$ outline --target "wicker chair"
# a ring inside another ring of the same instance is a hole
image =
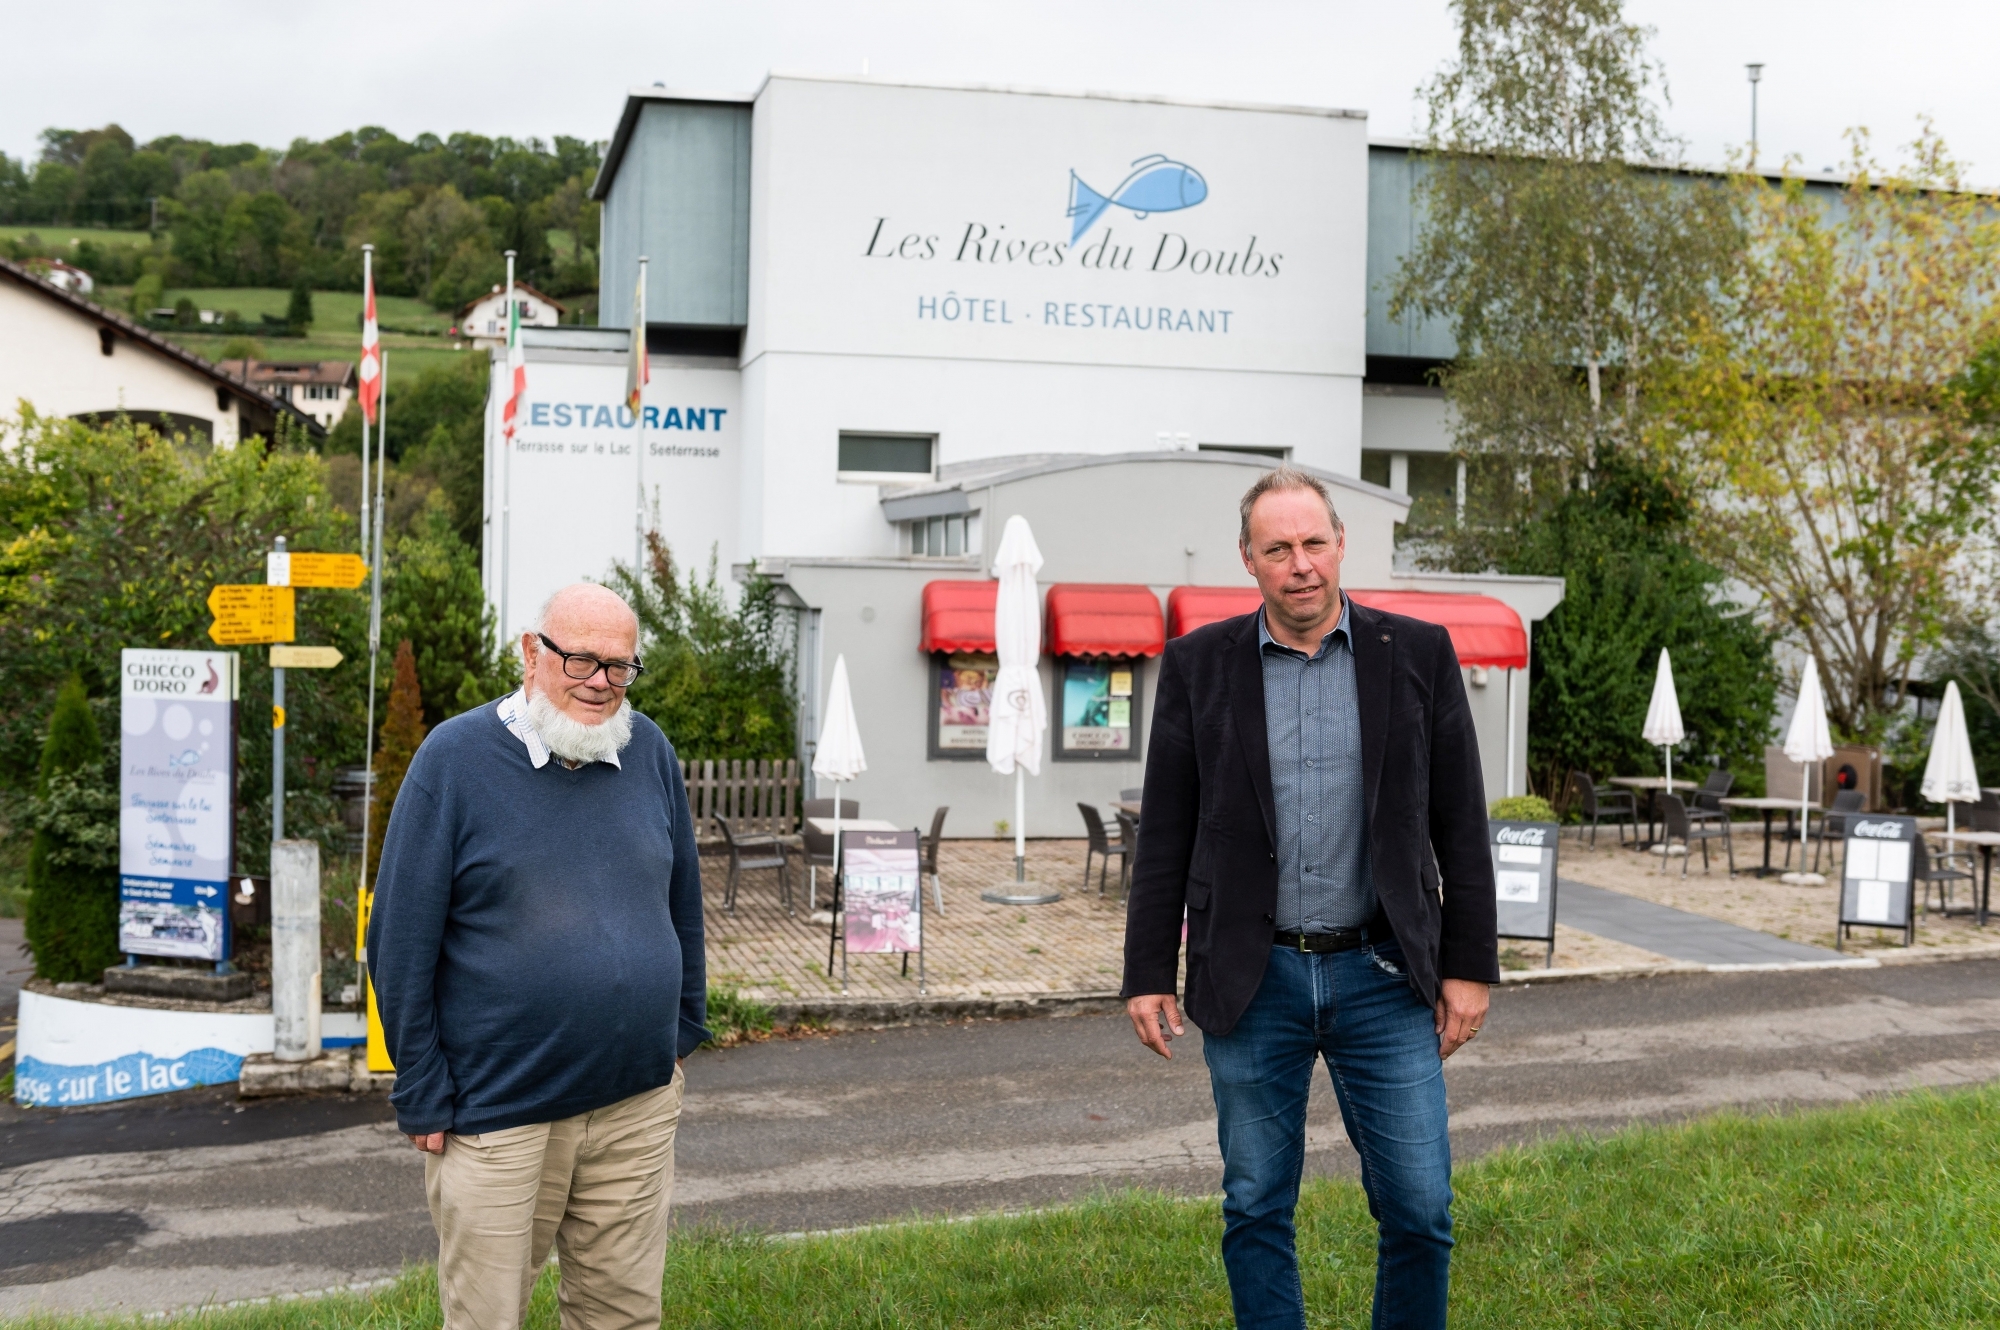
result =
[[[927,874],[931,880],[936,908],[941,916],[944,912],[941,891],[941,882],[938,871],[938,856],[943,826],[949,811],[949,806],[940,806],[935,811],[929,835],[919,839],[920,874]]]
[[[1123,841],[1113,841],[1109,838],[1101,816],[1095,807],[1079,801],[1078,807],[1084,821],[1088,839],[1082,885],[1087,889],[1092,856],[1101,856],[1099,894],[1103,895],[1107,884],[1109,861],[1114,855],[1125,861],[1131,847]],[[1121,881],[1123,881],[1123,871],[1121,867]]]
[[[1680,839],[1685,852],[1682,857],[1684,878],[1687,874],[1688,861],[1692,856],[1693,843],[1699,842],[1702,846],[1704,873],[1710,871],[1708,842],[1718,838],[1724,843],[1731,875],[1736,872],[1733,857],[1733,837],[1728,823],[1700,822],[1691,819],[1685,802],[1677,795],[1662,793],[1658,798],[1664,826],[1663,848],[1670,852],[1674,839]],[[1660,871],[1665,872],[1664,855]]]
[[[1624,827],[1629,824],[1633,831],[1633,838],[1637,839],[1636,802],[1634,794],[1629,791],[1600,792],[1590,775],[1577,769],[1570,773],[1570,788],[1577,797],[1580,820],[1577,830],[1581,842],[1584,819],[1589,823],[1591,846],[1594,850],[1598,822],[1605,819],[1612,820],[1619,831],[1620,845],[1626,842]]]
[[[729,855],[729,865],[725,901],[725,912],[734,912],[740,875],[745,871],[775,868],[778,873],[781,902],[790,914],[793,906],[789,876],[789,858],[784,838],[770,834],[738,834],[727,819],[716,815],[715,820],[722,834]]]

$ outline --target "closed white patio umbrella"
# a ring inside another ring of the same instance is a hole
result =
[[[1659,656],[1655,684],[1641,736],[1649,742],[1663,747],[1668,792],[1671,793],[1671,748],[1684,740],[1685,735],[1668,651],[1663,648]]]
[[[1939,713],[1921,789],[1925,799],[1946,804],[1948,833],[1955,830],[1955,802],[1977,803],[1981,792],[1961,695],[1956,682],[1951,680],[1947,685]]]
[[[1781,880],[1789,883],[1817,885],[1826,881],[1822,875],[1805,871],[1805,856],[1808,834],[1811,765],[1832,756],[1834,752],[1816,660],[1809,657],[1802,675],[1798,700],[1784,746],[1786,757],[1801,764],[1801,856],[1800,871],[1783,875]]]
[[[1039,904],[1059,900],[1062,895],[1028,883],[1025,876],[1025,774],[1039,774],[1041,749],[1047,725],[1047,711],[1038,671],[1041,648],[1041,602],[1036,577],[1044,562],[1026,519],[1017,514],[1008,519],[991,569],[999,581],[995,610],[995,633],[999,668],[992,688],[986,756],[994,771],[1015,777],[1015,883],[982,893],[982,899],[1004,904]]]
[[[838,884],[840,846],[840,786],[868,769],[853,706],[844,655],[838,656],[831,677],[825,715],[812,764],[813,773],[834,783],[833,873]],[[814,899],[809,901],[809,909],[817,905]],[[816,897],[816,881],[812,895]]]

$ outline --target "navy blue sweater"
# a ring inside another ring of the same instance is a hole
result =
[[[599,761],[571,771],[553,758],[539,768],[490,703],[440,724],[421,745],[397,796],[386,837],[367,940],[369,968],[397,1077],[391,1098],[403,1132],[472,1134],[574,1116],[671,1082],[676,1061],[707,1038],[701,888],[690,808],[673,749],[654,722],[638,714],[619,768]]]

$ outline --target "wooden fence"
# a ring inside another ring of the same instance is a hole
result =
[[[720,839],[711,819],[718,816],[728,818],[738,832],[792,835],[799,831],[801,781],[798,761],[746,760],[684,760],[680,763],[698,836],[704,843]]]

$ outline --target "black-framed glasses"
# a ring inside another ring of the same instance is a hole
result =
[[[643,671],[643,666],[635,661],[607,661],[586,653],[574,653],[565,651],[552,642],[545,634],[537,632],[537,636],[545,648],[562,658],[565,676],[578,680],[589,680],[601,669],[612,686],[622,688],[629,687]]]

